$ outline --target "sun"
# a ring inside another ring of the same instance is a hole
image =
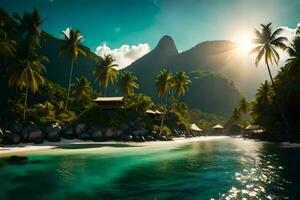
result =
[[[240,36],[237,38],[238,51],[242,53],[246,53],[248,54],[251,50],[253,47],[252,38],[250,34],[248,35],[249,34],[245,34]]]

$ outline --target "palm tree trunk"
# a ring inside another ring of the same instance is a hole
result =
[[[278,101],[276,100],[275,100],[279,109],[281,116],[289,132],[290,130],[291,132],[291,127],[286,117],[285,113],[282,108]],[[275,93],[277,94],[277,87],[275,86],[271,71],[269,65],[268,61],[267,63],[266,61],[268,72],[270,77],[271,83]]]
[[[105,86],[104,91],[104,97],[106,97],[107,87],[108,86]]]
[[[69,78],[68,89],[66,102],[65,107],[65,112],[66,110],[67,112],[69,99],[71,86],[72,79],[72,75],[73,73],[74,61],[72,57],[71,62],[71,69]]]
[[[26,110],[27,104],[28,92],[29,88],[28,83],[26,87],[25,98],[24,102],[23,117],[24,122],[26,119]]]
[[[164,122],[165,114],[167,110],[168,94],[167,96],[166,94],[166,101],[165,99],[166,103],[165,101],[166,106],[165,104],[165,109],[164,109],[161,122],[160,127],[160,134],[161,136],[162,129]]]

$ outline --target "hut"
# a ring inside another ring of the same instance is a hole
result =
[[[212,127],[212,130],[213,128],[212,133],[215,135],[223,135],[224,133],[224,127],[222,125],[218,124]]]
[[[96,107],[103,110],[112,110],[122,108],[124,105],[124,100],[123,102],[124,97],[96,97],[98,98],[91,100],[96,103]]]
[[[202,132],[202,128],[201,130],[197,125],[193,123],[193,125],[192,123],[190,127],[191,131],[199,132]]]
[[[263,127],[262,127],[258,125],[248,125],[244,130],[244,135],[248,136],[260,134],[266,131],[265,130]]]
[[[151,117],[154,121],[161,121],[164,113],[157,110],[152,110],[148,109],[147,111],[146,109],[146,114]]]

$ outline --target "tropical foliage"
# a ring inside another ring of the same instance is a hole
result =
[[[120,76],[118,80],[118,86],[121,91],[123,91],[125,97],[129,96],[133,94],[135,90],[139,89],[139,86],[137,82],[137,77],[132,74],[132,72],[125,70]]]

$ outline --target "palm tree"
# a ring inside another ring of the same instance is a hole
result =
[[[276,30],[273,33],[272,27],[272,23],[270,23],[265,25],[261,23],[261,30],[259,30],[255,29],[255,33],[256,37],[253,41],[256,46],[250,52],[250,54],[255,53],[257,54],[255,61],[255,63],[256,67],[263,57],[264,61],[267,67],[270,79],[275,92],[277,91],[271,72],[269,64],[274,64],[274,62],[277,66],[280,58],[277,49],[280,49],[285,50],[287,47],[285,43],[288,39],[285,37],[278,37],[279,35],[283,30],[280,28]],[[290,128],[289,124],[281,107],[277,101],[282,118],[284,121],[288,129],[290,129]]]
[[[137,77],[133,75],[133,73],[131,71],[125,70],[120,76],[118,80],[118,84],[120,89],[124,92],[125,97],[132,95],[134,92],[134,90],[139,89],[139,86],[137,82]]]
[[[287,51],[290,57],[286,61],[286,65],[289,69],[293,69],[300,66],[300,37],[298,34],[298,37],[297,35],[293,41],[292,40],[291,47],[288,47]]]
[[[168,101],[168,96],[171,90],[174,85],[174,78],[172,72],[168,71],[170,70],[162,69],[158,75],[156,77],[155,82],[156,80],[157,93],[159,97],[164,96],[165,96],[166,100],[165,99],[166,103],[165,110],[164,112],[166,112],[166,109]],[[160,134],[162,129],[164,121],[164,115],[165,115],[164,113],[161,121],[160,132]]]
[[[7,34],[4,30],[0,29],[0,54],[1,54],[7,57],[11,57],[15,56],[16,50],[16,42],[13,40],[11,40],[7,38]]]
[[[78,101],[83,101],[89,99],[90,96],[92,91],[91,84],[91,83],[86,77],[82,76],[78,78],[77,77],[75,83],[73,85],[73,93],[76,99],[80,100]]]
[[[116,68],[118,65],[114,63],[115,61],[115,59],[110,55],[104,55],[104,57],[99,57],[99,58],[96,65],[93,70],[93,73],[96,77],[96,79],[103,88],[104,86],[104,96],[106,96],[107,88],[110,81],[113,85],[117,79],[118,71]]]
[[[24,103],[23,118],[25,121],[26,117],[26,113],[28,94],[29,90],[29,88],[33,94],[39,90],[39,86],[44,83],[44,79],[42,75],[41,75],[45,70],[45,68],[43,64],[44,62],[48,62],[48,60],[45,56],[41,56],[36,53],[36,52],[31,50],[26,53],[26,54],[21,56],[21,58],[16,61],[15,65],[9,68],[9,74],[8,83],[10,87],[16,87],[21,90],[25,88],[25,98]]]
[[[80,31],[78,30],[74,30],[70,28],[69,27],[68,31],[63,31],[62,33],[64,37],[65,40],[63,45],[59,52],[60,55],[65,54],[70,57],[71,61],[71,67],[69,76],[68,89],[66,102],[65,106],[65,110],[69,109],[68,108],[68,105],[70,93],[72,78],[74,64],[77,62],[78,57],[80,54],[84,56],[86,56],[86,47],[82,46],[81,43],[83,39],[84,38],[80,35]]]
[[[252,110],[251,114],[255,121],[259,123],[262,120],[258,119],[259,117],[266,118],[270,105],[270,96],[272,92],[270,85],[268,81],[265,81],[265,82],[261,84],[257,91],[256,96]],[[261,125],[263,125],[262,123]]]
[[[26,39],[29,49],[36,46],[40,47],[40,37],[42,36],[43,32],[40,28],[41,24],[47,19],[42,19],[40,16],[40,14],[37,8],[35,8],[32,13],[26,12],[23,13],[23,16],[17,15],[19,14],[14,14],[14,16],[16,19],[18,23],[18,25],[25,34]]]
[[[183,96],[188,90],[188,86],[191,82],[191,80],[190,80],[188,75],[184,72],[177,72],[174,78],[173,79],[174,86],[175,88],[175,92],[176,92],[178,96]]]
[[[35,107],[36,111],[42,115],[43,116],[47,116],[52,117],[56,114],[55,113],[54,105],[52,104],[48,101],[47,100],[44,104],[40,104],[42,103],[36,105]]]
[[[249,105],[245,98],[241,98],[239,104],[239,108],[238,109],[241,113],[246,114],[248,113],[249,109]]]
[[[285,43],[283,43],[287,41],[287,38],[283,37],[278,37],[278,36],[283,30],[280,28],[276,30],[273,33],[272,28],[272,24],[270,23],[266,25],[262,24],[261,25],[261,29],[260,31],[256,29],[255,28],[255,33],[256,37],[253,41],[256,46],[250,51],[251,55],[253,53],[257,54],[255,62],[256,67],[263,57],[266,64],[271,81],[271,82],[274,88],[274,83],[269,64],[274,64],[272,63],[278,64],[279,59],[280,59],[277,49],[280,49],[285,50],[287,47]]]

